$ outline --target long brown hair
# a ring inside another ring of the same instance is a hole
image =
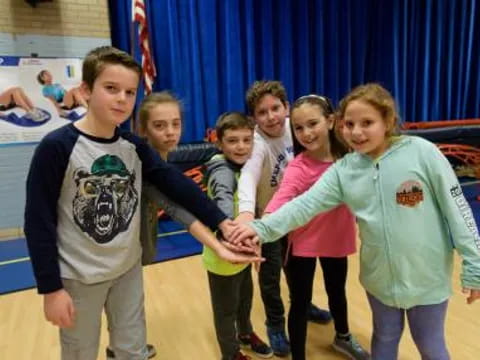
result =
[[[315,94],[311,94],[309,95],[303,96],[297,99],[293,104],[290,111],[290,117],[292,117],[293,111],[303,105],[308,104],[319,108],[325,118],[331,117],[333,122],[333,127],[329,131],[330,150],[334,158],[337,159],[342,157],[349,151],[347,146],[338,133],[337,128],[337,117],[335,113],[334,107],[331,101],[328,97],[322,96]],[[294,136],[293,137],[294,151],[295,156],[306,150]],[[291,118],[290,124],[293,136],[294,135],[293,122]]]

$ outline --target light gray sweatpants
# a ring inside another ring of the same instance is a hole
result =
[[[101,318],[102,310],[105,309],[110,339],[110,346],[115,353],[116,360],[147,360],[146,333],[142,268],[140,261],[117,279],[95,284],[85,284],[76,280],[62,279],[65,290],[69,293],[73,300],[76,312],[75,324],[73,328],[60,330],[62,360],[97,360],[101,326]]]

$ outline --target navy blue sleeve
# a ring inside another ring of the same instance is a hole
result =
[[[46,294],[63,288],[60,273],[57,243],[57,205],[69,156],[73,146],[68,146],[53,134],[63,133],[56,131],[46,136],[37,147],[32,159],[27,179],[26,200],[24,230],[39,294]]]
[[[162,160],[156,152],[148,144],[138,137],[130,133],[126,133],[122,135],[136,145],[136,150],[142,162],[142,176],[172,200],[186,209],[190,212],[213,231],[217,230],[220,223],[228,217],[216,206],[214,202],[207,197],[195,182],[183,174],[178,169]]]

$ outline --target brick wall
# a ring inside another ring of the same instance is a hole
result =
[[[36,8],[31,7],[25,0],[0,0],[0,32],[15,34],[29,34],[104,38],[110,38],[107,0],[53,0],[53,2],[42,3],[38,3]]]

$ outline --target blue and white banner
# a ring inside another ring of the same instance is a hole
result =
[[[24,58],[8,56],[0,56],[0,145],[8,144],[38,142],[44,135],[54,129],[83,117],[86,112],[86,100],[80,88],[82,59],[41,58]]]

